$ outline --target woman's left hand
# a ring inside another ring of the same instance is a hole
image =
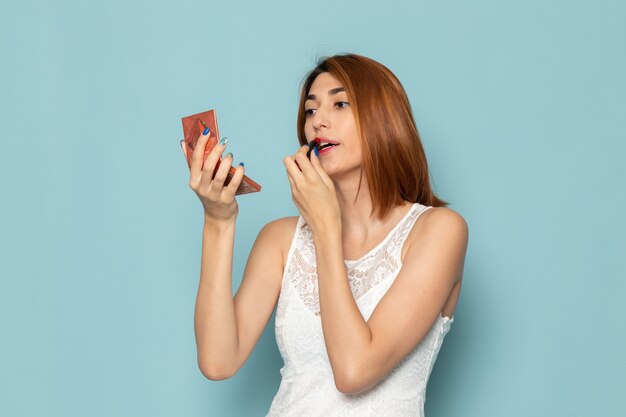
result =
[[[295,155],[286,156],[283,160],[291,187],[293,200],[305,221],[309,224],[314,232],[323,228],[341,227],[341,213],[333,182],[321,166],[318,156],[312,151],[310,155],[310,162],[307,157],[308,145],[303,145]]]

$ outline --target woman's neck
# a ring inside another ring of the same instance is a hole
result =
[[[379,219],[377,213],[370,214],[372,209],[372,204],[370,192],[367,182],[364,177],[357,197],[358,182],[335,182],[335,188],[339,205],[341,210],[342,234],[350,239],[366,239],[371,235],[377,235],[380,230],[387,230],[390,223],[396,224],[398,219],[404,215],[406,203],[402,206],[393,208],[383,220]],[[397,213],[398,210],[403,213]]]

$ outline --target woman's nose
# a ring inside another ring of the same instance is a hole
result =
[[[323,127],[328,128],[329,123],[328,118],[326,113],[323,109],[319,108],[318,108],[314,114],[313,117],[313,126],[315,130],[319,130]]]

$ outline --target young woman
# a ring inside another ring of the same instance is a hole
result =
[[[201,136],[193,155],[189,184],[205,206],[201,274],[195,313],[195,328],[199,368],[212,381],[231,377],[241,368],[252,351],[276,307],[276,338],[284,363],[280,387],[267,416],[422,416],[427,382],[442,341],[451,326],[460,291],[469,230],[463,218],[432,193],[427,163],[406,93],[397,78],[384,65],[363,56],[348,54],[326,58],[304,79],[296,124],[301,149],[283,160],[299,216],[279,219],[264,226],[253,245],[239,290],[232,298],[232,269],[234,233],[238,207],[234,195],[245,170],[241,163],[228,186],[223,184],[232,162],[232,153],[225,156],[213,180],[210,175],[227,144],[217,144],[201,169],[204,147],[210,133]],[[308,143],[314,140],[321,146],[307,158]]]

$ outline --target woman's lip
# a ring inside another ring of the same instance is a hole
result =
[[[335,141],[328,138],[322,137],[317,137],[313,140],[318,143],[318,145],[325,142],[333,144],[338,145],[339,143]]]
[[[327,154],[329,152],[333,149],[337,147],[338,145],[334,146],[330,146],[326,147],[323,149],[318,150],[318,154],[321,155]]]

